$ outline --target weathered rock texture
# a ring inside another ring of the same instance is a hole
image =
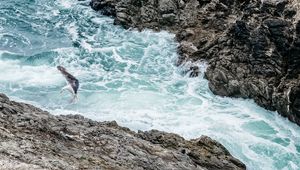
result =
[[[108,14],[115,17],[115,23],[122,25],[126,28],[131,27],[135,27],[140,29],[147,28],[158,30],[168,30],[176,34],[177,39],[180,43],[178,50],[181,57],[178,64],[190,60],[195,61],[203,59],[207,60],[209,65],[206,73],[206,77],[209,81],[209,87],[216,94],[224,96],[240,97],[245,98],[252,98],[260,105],[271,110],[276,110],[282,115],[286,117],[300,125],[300,12],[300,0],[264,0],[92,0],[91,5],[95,10],[114,11]],[[192,72],[199,71],[193,67]],[[192,73],[192,75],[197,75],[197,73]]]
[[[245,165],[230,155],[230,154],[222,145],[208,137],[204,136],[193,140],[188,141],[177,135],[158,131],[141,132],[137,133],[130,131],[129,129],[118,126],[116,122],[98,122],[87,119],[79,115],[55,116],[49,114],[49,113],[27,104],[11,101],[4,95],[0,93],[0,169],[73,169],[154,169],[178,169],[182,170],[199,169],[245,169]]]

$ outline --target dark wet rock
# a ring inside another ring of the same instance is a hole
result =
[[[116,11],[114,7],[116,5],[116,1],[110,0],[106,0],[100,1],[96,0],[92,0],[90,3],[91,7],[95,10],[101,10],[102,14],[110,16],[114,16],[115,18],[116,14]]]
[[[193,77],[197,77],[199,75],[200,71],[198,66],[193,66],[191,67],[190,68],[190,75],[188,76]]]
[[[298,0],[282,0],[278,1],[272,0],[166,0],[159,1],[153,0],[111,0],[107,5],[116,9],[116,13],[115,23],[122,25],[126,28],[132,27],[140,29],[148,28],[156,30],[167,30],[176,34],[176,38],[180,43],[178,50],[180,56],[177,64],[179,65],[188,61],[198,61],[204,59],[208,60],[208,68],[204,76],[209,80],[209,87],[215,94],[234,97],[251,98],[255,100],[259,105],[271,110],[276,110],[282,115],[286,117],[290,120],[300,125],[299,107],[300,93],[299,95],[300,69],[300,4]],[[109,2],[102,0],[93,0],[91,5],[103,2]]]
[[[222,145],[206,136],[189,141],[175,134],[156,131],[143,132],[135,133],[127,128],[121,127],[115,122],[99,122],[88,119],[80,115],[70,115],[54,116],[42,110],[27,104],[11,101],[4,95],[0,93],[0,161],[1,169],[108,169],[178,169],[182,170],[199,169],[245,169],[245,165],[230,155],[229,153]]]

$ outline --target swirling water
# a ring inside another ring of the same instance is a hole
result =
[[[176,49],[177,44],[174,40],[174,35],[164,32],[156,33],[149,31],[140,32],[133,30],[125,30],[118,26],[113,25],[113,19],[105,17],[91,10],[87,1],[67,0],[0,0],[0,91],[6,94],[15,100],[30,103],[48,110],[53,114],[81,114],[92,119],[101,121],[108,120],[116,120],[120,125],[128,127],[134,130],[144,130],[157,129],[177,133],[188,139],[207,135],[221,142],[235,156],[246,163],[248,169],[300,169],[300,128],[281,117],[277,113],[268,111],[259,107],[251,100],[224,98],[213,95],[208,88],[208,82],[201,76],[196,78],[190,78],[182,73],[185,67],[174,67],[177,58]],[[56,65],[63,65],[81,81],[78,104],[69,104],[70,96],[66,93],[60,96],[59,91],[65,84],[65,80],[56,69]],[[206,67],[205,63],[196,63],[202,69],[202,76]]]

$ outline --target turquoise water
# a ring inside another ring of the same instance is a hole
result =
[[[194,63],[200,67],[202,72],[200,77],[190,78],[183,73],[190,63],[178,68],[174,66],[177,58],[176,50],[177,44],[174,40],[174,35],[164,32],[156,33],[149,31],[140,32],[133,30],[125,30],[120,27],[113,25],[113,19],[96,14],[88,5],[88,1],[64,0],[0,0],[0,91],[6,94],[15,100],[30,103],[43,108],[54,114],[81,114],[92,119],[101,121],[108,120],[116,120],[120,125],[128,127],[134,130],[144,130],[157,129],[177,133],[188,139],[196,138],[202,135],[207,135],[219,141],[228,148],[231,153],[245,163],[250,170],[300,169],[300,128],[273,112],[267,111],[259,107],[251,100],[224,98],[213,95],[209,90],[207,80],[203,79],[203,73],[206,68],[206,63]],[[79,99],[78,104],[69,104],[70,97],[69,93],[59,94],[60,89],[65,85],[65,80],[56,69],[56,65],[63,65],[80,80]]]

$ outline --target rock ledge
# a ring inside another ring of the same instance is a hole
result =
[[[242,169],[246,169],[244,164],[235,158],[219,143],[206,136],[191,140],[187,140],[175,134],[167,133],[154,130],[146,132],[140,132],[136,133],[126,128],[118,126],[116,122],[99,122],[91,120],[79,115],[54,116],[42,110],[31,105],[11,101],[4,94],[0,94],[0,167],[4,169],[75,169],[176,169],[185,170],[196,169],[233,169],[237,170]]]

